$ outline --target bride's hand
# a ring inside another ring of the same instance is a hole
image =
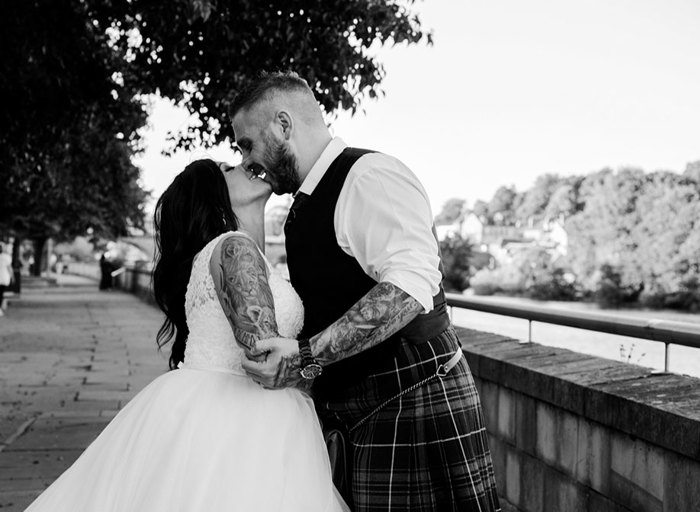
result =
[[[303,379],[300,374],[301,360],[297,340],[279,337],[260,340],[256,343],[256,354],[265,353],[267,357],[259,361],[252,358],[246,353],[247,359],[242,362],[243,369],[257,382],[267,388],[301,387]]]

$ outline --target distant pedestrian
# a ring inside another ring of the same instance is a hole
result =
[[[100,259],[100,270],[101,276],[100,280],[99,289],[102,290],[111,289],[113,285],[111,271],[112,273],[112,267],[111,263],[107,259],[105,253],[103,253]]]
[[[4,295],[6,288],[11,284],[13,275],[12,260],[11,256],[4,252],[2,244],[0,244],[0,316],[4,316],[4,311],[6,308],[6,302]]]

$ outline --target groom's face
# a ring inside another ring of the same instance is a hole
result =
[[[254,106],[239,113],[233,118],[233,126],[237,144],[243,155],[243,166],[257,174],[265,175],[263,179],[270,184],[274,193],[278,194],[293,193],[297,191],[301,184],[299,179],[297,159],[288,143],[282,136],[273,119],[266,118],[265,113],[262,108]]]

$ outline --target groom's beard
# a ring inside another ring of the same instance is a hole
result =
[[[272,136],[265,140],[266,146],[265,155],[266,179],[271,183],[273,190],[276,194],[295,193],[301,185],[298,175],[298,164],[296,156],[291,152],[289,146],[283,141],[277,141]]]

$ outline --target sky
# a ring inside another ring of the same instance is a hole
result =
[[[365,112],[352,117],[343,113],[333,122],[332,131],[350,145],[378,150],[398,157],[412,169],[427,190],[435,214],[449,197],[464,198],[471,206],[476,199],[489,200],[499,186],[514,185],[520,192],[530,187],[541,173],[584,174],[608,167],[632,166],[649,171],[661,169],[682,172],[688,162],[700,160],[700,3],[696,0],[483,0],[417,0],[413,8],[420,16],[424,27],[434,32],[434,45],[402,46],[380,49],[377,53],[387,72],[383,85],[386,97],[364,103]],[[168,130],[176,130],[187,121],[187,113],[159,99],[153,101],[150,127],[144,133],[147,150],[134,161],[143,169],[142,182],[157,197],[190,161],[206,156],[231,161],[239,160],[228,146],[177,154],[170,158],[160,156]],[[284,201],[273,197],[271,206]]]

